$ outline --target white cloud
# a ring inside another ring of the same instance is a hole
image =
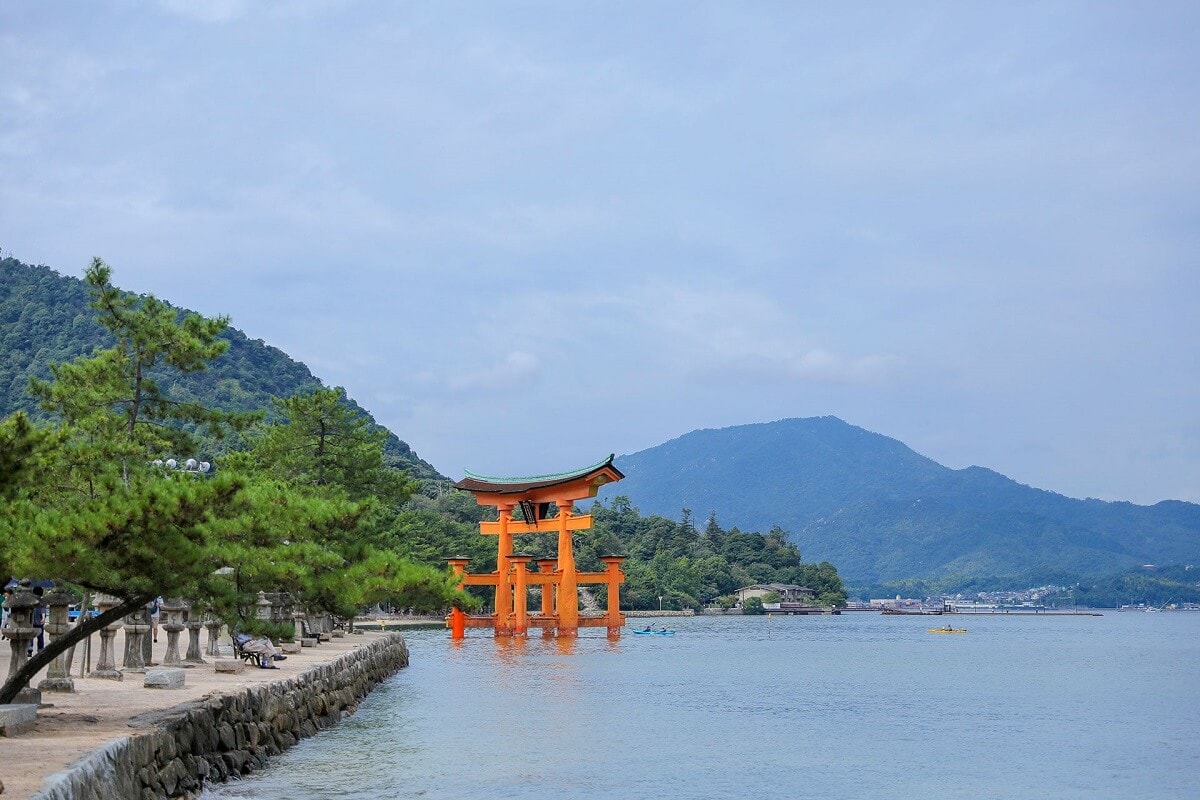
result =
[[[786,296],[772,296],[764,291],[698,277],[687,286],[651,282],[633,286],[628,293],[608,296],[607,303],[624,309],[619,313],[645,349],[658,352],[665,363],[698,380],[721,380],[730,375],[763,377],[811,382],[864,385],[885,383],[903,369],[905,358],[887,351],[850,354],[833,342],[819,343],[822,336],[813,331],[803,309],[788,310]]]
[[[191,20],[206,23],[224,23],[244,17],[249,9],[248,0],[156,0],[156,4],[165,12]]]
[[[896,355],[872,355],[849,357],[820,348],[816,348],[782,362],[782,366],[795,376],[803,379],[855,384],[882,383],[903,368],[906,360]]]
[[[447,383],[450,388],[457,391],[479,390],[496,391],[504,391],[536,381],[541,371],[541,366],[538,358],[530,353],[515,351],[509,353],[502,362],[470,373],[450,377]]]

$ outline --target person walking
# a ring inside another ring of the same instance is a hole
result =
[[[161,615],[161,605],[164,599],[160,596],[155,598],[151,605],[149,617],[150,617],[152,642],[157,644],[160,619]]]
[[[38,605],[34,606],[32,617],[32,625],[35,630],[35,637],[29,641],[27,655],[32,656],[34,652],[34,645],[35,639],[38,653],[45,648],[45,637],[44,630],[46,621],[47,607],[41,602],[45,590],[40,586],[35,586],[32,591],[38,600]]]

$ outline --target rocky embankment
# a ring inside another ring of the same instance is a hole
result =
[[[408,664],[408,651],[402,636],[393,633],[289,679],[253,686],[239,691],[188,702],[169,709],[141,714],[130,723],[138,732],[92,751],[65,770],[48,777],[33,800],[111,800],[115,798],[137,798],[144,800],[195,796],[206,782],[221,782],[232,776],[245,775],[264,765],[267,759],[349,715],[374,686]]]

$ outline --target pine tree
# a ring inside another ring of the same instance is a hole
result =
[[[387,465],[384,455],[387,432],[381,428],[372,428],[364,417],[349,408],[344,388],[317,388],[310,393],[275,400],[276,410],[283,423],[265,427],[259,432],[249,457],[256,468],[273,472],[291,483],[321,490],[337,490],[353,501],[374,498],[390,506],[397,506],[405,501],[417,487],[403,472]]]
[[[189,597],[228,614],[252,589],[294,587],[329,607],[350,609],[373,593],[388,591],[425,601],[462,602],[447,572],[414,566],[387,552],[353,549],[374,501],[355,502],[350,495],[367,491],[349,481],[328,464],[325,483],[298,472],[286,477],[253,469],[254,459],[212,472],[168,469],[167,458],[194,456],[195,439],[188,431],[203,430],[211,438],[245,420],[170,396],[149,371],[199,372],[228,346],[218,338],[227,320],[180,314],[157,298],[123,295],[110,282],[111,270],[97,258],[85,273],[99,322],[115,336],[115,346],[52,368],[52,381],[33,381],[31,389],[55,421],[40,428],[19,414],[0,425],[0,532],[0,563],[7,573],[46,577],[116,597],[119,605],[50,643],[0,688],[0,703],[6,703],[59,653],[161,594]]]
[[[290,574],[280,575],[277,562],[264,576],[237,575],[240,582],[253,586],[266,580],[265,589],[287,589],[309,608],[351,617],[359,606],[385,601],[426,610],[468,601],[456,590],[447,570],[413,563],[396,549],[398,509],[417,487],[402,471],[387,465],[384,453],[386,431],[371,428],[365,419],[348,407],[343,388],[326,388],[276,401],[279,420],[251,433],[252,449],[226,459],[231,468],[253,472],[261,479],[284,483],[290,491],[326,508],[351,507],[357,513],[352,525],[332,527],[315,537],[301,527],[292,539],[292,551],[306,553]]]
[[[78,626],[42,651],[0,689],[0,703],[7,702],[43,666],[76,641],[142,605],[160,593],[185,593],[195,589],[212,572],[213,520],[241,514],[238,496],[244,485],[231,475],[202,480],[164,471],[153,463],[157,454],[189,445],[190,438],[181,425],[220,426],[221,416],[191,405],[174,403],[146,373],[159,362],[182,372],[197,371],[224,350],[217,336],[226,324],[224,319],[207,320],[193,314],[180,319],[170,307],[152,297],[136,298],[120,294],[110,283],[111,270],[96,258],[85,274],[99,320],[116,338],[115,346],[53,368],[53,382],[33,380],[31,390],[57,422],[36,432],[20,416],[5,424],[13,442],[40,440],[46,447],[13,447],[16,464],[5,472],[12,479],[0,525],[0,540],[5,542],[4,560],[12,572],[59,578],[72,584],[112,595],[121,601],[112,611]]]

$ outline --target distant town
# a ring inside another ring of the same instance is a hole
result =
[[[934,595],[921,599],[900,597],[848,601],[846,611],[875,611],[918,614],[958,613],[1007,613],[1068,612],[1086,608],[1072,603],[1072,587],[1051,584],[1022,590],[1012,590]],[[1117,611],[1200,611],[1200,602],[1177,602],[1157,606],[1145,603],[1131,603],[1118,606]]]

